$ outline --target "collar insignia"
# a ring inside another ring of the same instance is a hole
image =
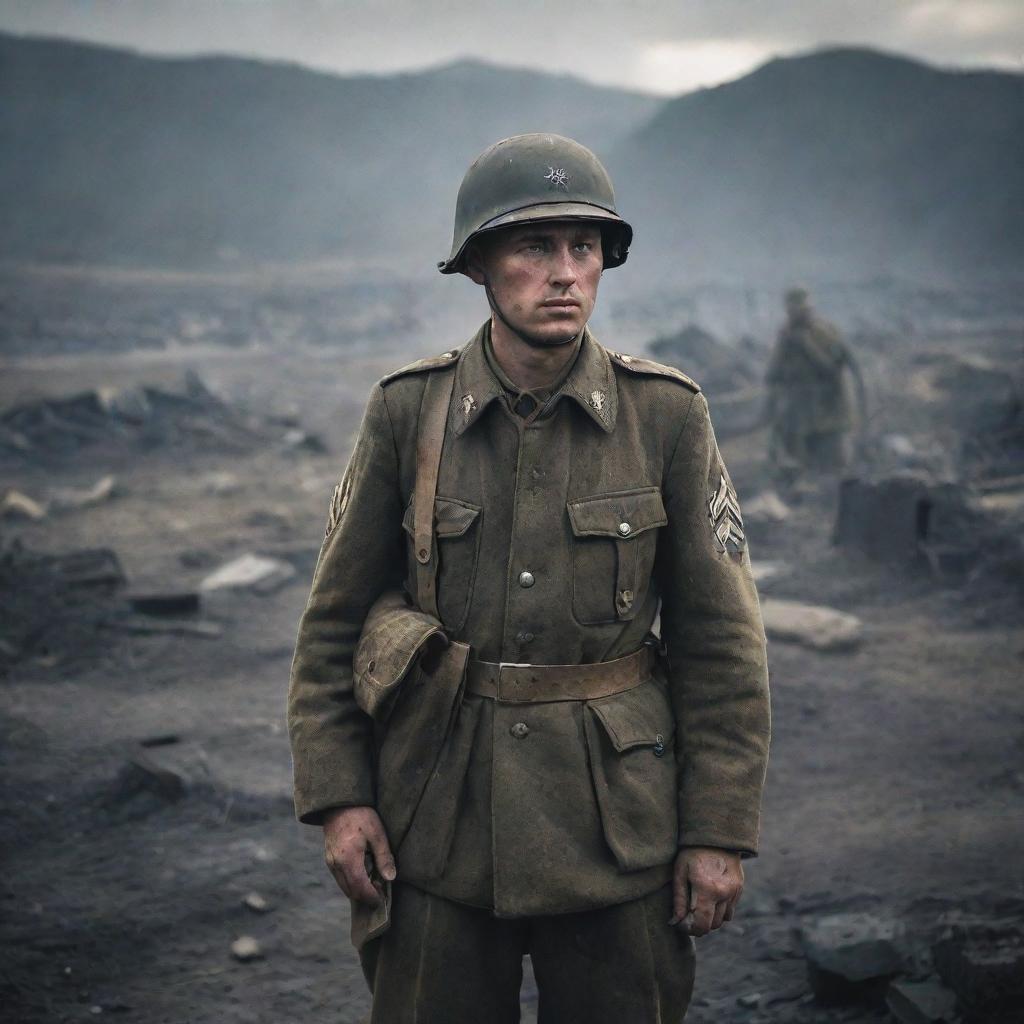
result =
[[[465,419],[467,419],[477,407],[477,403],[474,397],[470,392],[461,397],[462,412]]]
[[[606,401],[606,397],[604,392],[600,390],[594,390],[589,397],[589,401],[591,405],[596,411],[601,412],[604,407]]]

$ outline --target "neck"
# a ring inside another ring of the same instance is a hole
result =
[[[513,383],[523,390],[543,387],[555,379],[566,366],[575,352],[574,337],[561,344],[537,346],[529,344],[507,327],[500,318],[492,314],[491,321],[491,343],[494,356],[503,371]]]

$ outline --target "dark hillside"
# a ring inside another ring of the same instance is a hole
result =
[[[771,62],[742,80],[672,100],[618,148],[613,160],[624,204],[652,230],[650,251],[658,256],[673,253],[671,272],[762,275],[781,265],[785,272],[840,277],[848,274],[988,271],[1024,268],[1024,76],[990,72],[951,72],[866,50],[835,50]]]

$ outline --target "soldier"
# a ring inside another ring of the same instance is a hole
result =
[[[771,424],[770,455],[782,482],[794,483],[802,470],[839,471],[849,463],[851,455],[851,437],[855,424],[854,404],[850,389],[851,378],[860,385],[856,367],[836,328],[816,315],[810,305],[807,289],[794,287],[785,293],[786,323],[780,331],[767,376],[769,392],[768,411]]]
[[[372,992],[374,1024],[517,1022],[523,956],[532,956],[542,1022],[681,1021],[693,990],[694,939],[732,919],[743,886],[742,858],[755,854],[770,729],[764,636],[739,506],[698,385],[678,370],[604,348],[587,328],[602,272],[625,262],[633,230],[617,213],[610,178],[593,153],[568,138],[535,133],[501,140],[471,164],[458,195],[453,247],[440,272],[465,274],[484,289],[491,314],[469,343],[388,374],[374,387],[349,466],[332,500],[326,535],[298,635],[288,701],[299,820],[323,827],[328,865],[353,904],[353,933]]]

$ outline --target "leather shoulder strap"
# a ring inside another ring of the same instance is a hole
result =
[[[434,532],[434,509],[441,456],[455,376],[455,372],[432,372],[427,379],[418,421],[416,476],[414,496],[414,546],[417,563],[416,569],[417,601],[420,610],[439,619],[436,590],[437,574],[437,559]]]

